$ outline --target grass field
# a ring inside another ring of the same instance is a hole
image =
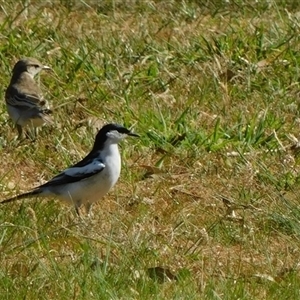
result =
[[[218,1],[108,0],[96,1],[24,1],[0,0],[1,89],[2,99],[15,61],[24,56],[34,57],[53,68],[53,73],[43,73],[37,78],[45,95],[55,110],[55,126],[44,126],[36,141],[15,142],[16,131],[8,117],[3,99],[1,103],[0,125],[0,141],[1,161],[0,179],[1,200],[45,182],[68,166],[80,160],[91,148],[95,134],[104,123],[117,122],[131,128],[141,136],[140,140],[128,139],[121,144],[123,163],[121,177],[115,188],[93,207],[93,218],[77,219],[73,209],[55,200],[25,200],[0,206],[0,299],[213,299],[220,300],[300,299],[300,163],[299,159],[300,139],[299,83],[300,73],[300,3],[282,0],[256,1],[252,0]]]

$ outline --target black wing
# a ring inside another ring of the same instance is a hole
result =
[[[90,153],[88,156],[78,163],[70,167],[61,173],[59,174],[40,187],[55,186],[60,185],[77,182],[90,177],[96,174],[101,172],[105,167],[105,166],[101,159],[97,156]]]

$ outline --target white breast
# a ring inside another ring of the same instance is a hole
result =
[[[97,201],[107,193],[116,183],[120,175],[121,167],[121,160],[120,155],[117,144],[110,144],[107,150],[101,153],[103,164],[104,162],[105,168],[99,173],[94,175],[83,180],[58,187],[49,188],[45,194],[53,194],[61,200],[70,204],[74,204],[75,206],[79,206],[87,203],[91,204]]]

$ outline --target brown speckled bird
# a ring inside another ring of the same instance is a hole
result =
[[[48,108],[46,100],[43,98],[41,90],[33,77],[42,70],[51,70],[51,68],[43,65],[35,58],[25,58],[18,61],[15,65],[12,72],[12,77],[9,85],[6,90],[5,99],[9,116],[16,125],[18,132],[18,137],[22,138],[22,128],[28,125],[35,130],[36,128],[46,123],[52,123],[52,119],[50,116],[51,110]]]

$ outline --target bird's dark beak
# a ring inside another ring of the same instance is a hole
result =
[[[130,136],[137,137],[141,137],[139,135],[132,132],[129,132],[128,135]]]

